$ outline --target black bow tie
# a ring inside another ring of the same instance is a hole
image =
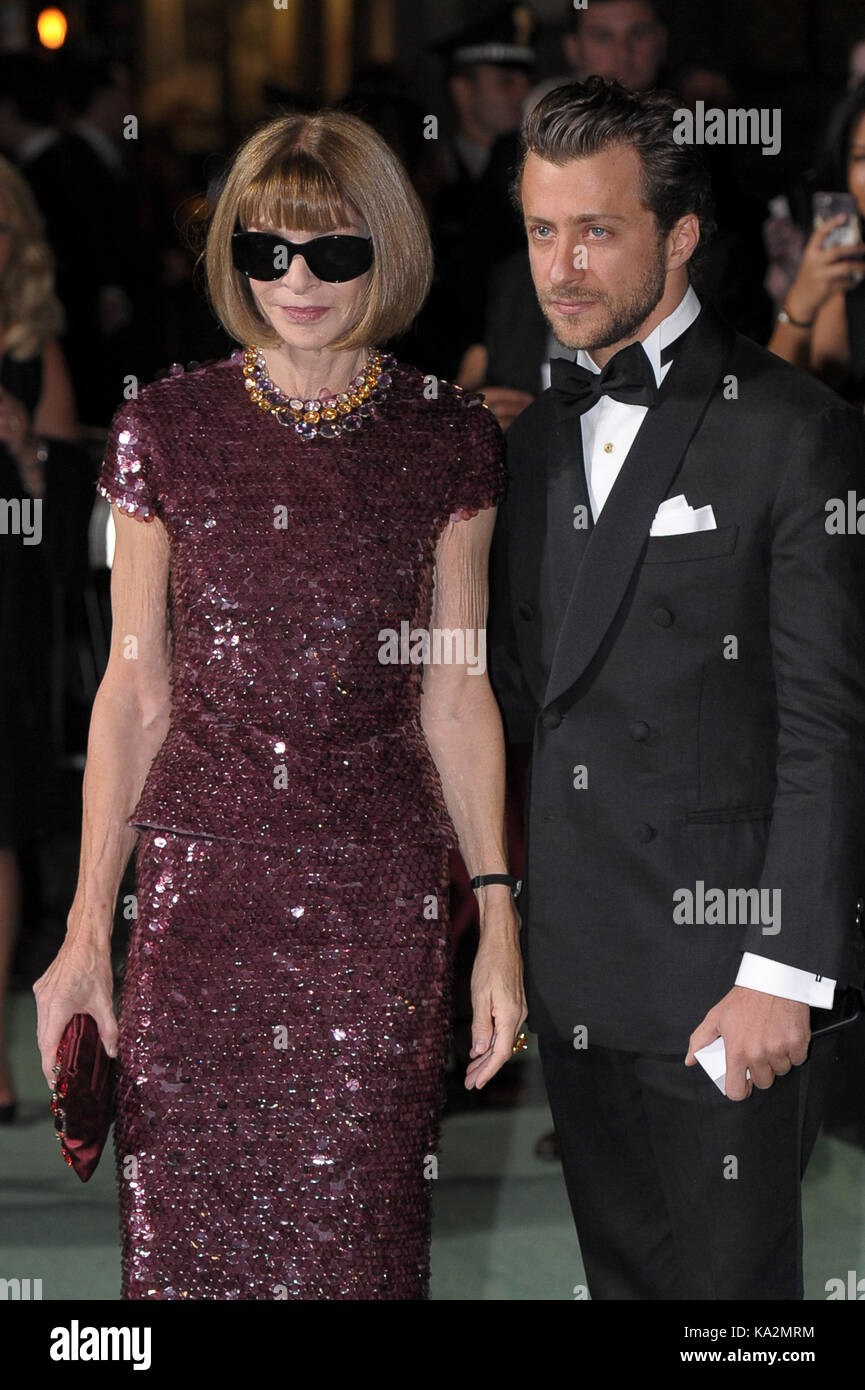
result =
[[[580,416],[593,407],[601,397],[608,396],[624,403],[651,407],[657,399],[658,390],[652,366],[641,344],[634,342],[614,355],[598,374],[566,358],[557,357],[550,360],[551,385],[563,406]]]

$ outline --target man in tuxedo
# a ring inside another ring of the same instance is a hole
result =
[[[708,186],[697,150],[673,140],[673,101],[592,77],[547,94],[529,117],[517,183],[538,303],[569,357],[551,361],[551,387],[517,418],[507,434],[509,490],[499,515],[493,553],[492,675],[512,740],[533,742],[522,911],[530,1028],[536,1032],[590,1292],[594,1299],[802,1299],[800,1189],[842,1020],[865,977],[861,930],[865,815],[865,559],[849,498],[865,489],[865,436],[859,417],[828,389],[734,331],[689,285],[689,267],[711,225]]]

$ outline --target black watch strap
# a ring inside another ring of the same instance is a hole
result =
[[[488,884],[506,884],[511,888],[512,894],[516,899],[521,889],[523,881],[507,874],[490,874],[476,876],[470,880],[470,888],[474,890]]]

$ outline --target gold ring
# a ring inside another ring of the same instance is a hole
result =
[[[528,1041],[525,1031],[520,1031],[515,1040],[512,1050],[513,1055],[523,1052],[528,1049]]]

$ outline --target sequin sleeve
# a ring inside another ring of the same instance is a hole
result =
[[[152,456],[146,441],[146,427],[142,422],[140,404],[136,401],[128,401],[118,407],[111,424],[97,487],[99,493],[136,519],[149,521],[159,514],[159,508]]]
[[[482,396],[476,393],[465,393],[460,400],[460,408],[464,415],[465,430],[463,436],[462,447],[458,449],[448,510],[450,521],[469,519],[484,509],[497,506],[504,494],[504,435],[492,412],[484,405]]]

